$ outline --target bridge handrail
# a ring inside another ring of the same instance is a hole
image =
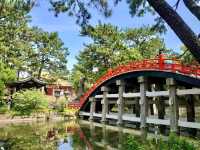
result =
[[[168,71],[178,73],[190,76],[197,78],[200,76],[200,66],[196,65],[184,65],[181,61],[176,59],[177,58],[165,58],[162,56],[158,56],[157,58],[151,59],[145,59],[141,61],[134,61],[130,62],[127,64],[123,64],[111,69],[108,69],[106,73],[96,81],[93,85],[80,99],[80,105],[83,105],[85,102],[88,96],[90,96],[95,89],[104,82],[111,78],[124,73],[127,73],[134,70],[137,71],[145,70],[149,70]]]

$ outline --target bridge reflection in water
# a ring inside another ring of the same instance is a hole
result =
[[[89,140],[85,143],[91,143],[91,145],[87,146],[89,148],[94,149],[117,150],[122,150],[124,145],[127,141],[127,137],[131,135],[132,136],[141,140],[142,140],[141,133],[140,131],[128,128],[124,128],[119,126],[114,126],[98,123],[86,121],[81,120],[80,122],[81,128],[81,132],[84,132],[87,137],[86,139]],[[159,140],[161,137],[163,140],[167,140],[167,137],[162,136],[158,134],[149,133],[145,133],[148,135],[147,138],[148,139],[155,139]]]
[[[130,135],[135,138],[130,140],[140,145],[144,146],[148,148],[149,141],[144,140],[140,135],[141,135],[140,131],[128,128],[125,128],[116,126],[112,126],[104,124],[80,120],[79,122],[46,122],[24,123],[5,125],[4,127],[0,126],[0,149],[19,150],[17,149],[24,150],[28,149],[35,150],[56,150],[54,149],[63,150],[116,150],[126,150],[126,145],[128,145],[129,137]],[[149,133],[147,137],[149,139],[155,138],[158,142],[161,137],[165,140],[166,137],[160,136],[162,135]],[[159,141],[158,144],[154,144],[155,150],[159,145]],[[196,141],[197,144],[200,141]]]

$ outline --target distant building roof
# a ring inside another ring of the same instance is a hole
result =
[[[69,81],[61,79],[58,79],[57,81],[52,84],[54,84],[62,86],[66,86],[71,87],[72,85]]]
[[[56,79],[58,80],[52,83],[47,84],[49,88],[50,87],[53,86],[53,87],[57,86],[55,87],[72,87],[72,85],[69,81],[61,79]]]
[[[37,79],[33,77],[29,77],[21,80],[8,83],[7,86],[11,88],[16,88],[16,90],[31,88],[39,88],[45,86],[46,86],[47,83],[41,80]]]

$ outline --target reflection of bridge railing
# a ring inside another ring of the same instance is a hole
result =
[[[79,102],[72,102],[68,104],[68,106],[69,108],[78,109],[81,107],[81,103]]]
[[[176,58],[166,59],[164,57],[162,53],[160,56],[154,59],[147,59],[140,61],[134,61],[127,64],[121,65],[115,68],[111,69],[110,69],[100,78],[96,81],[93,85],[80,99],[80,103],[78,104],[74,104],[75,107],[79,106],[80,107],[84,104],[88,97],[94,92],[96,88],[106,81],[116,76],[131,72],[136,71],[163,71],[172,72],[185,75],[190,76],[194,78],[199,78],[200,76],[200,65],[186,65],[182,64],[180,60],[174,59]]]

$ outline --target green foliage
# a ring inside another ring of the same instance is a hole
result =
[[[0,52],[1,50],[0,60],[5,64],[11,68],[15,68],[17,72],[18,78],[21,72],[26,72],[35,77],[40,78],[43,72],[46,72],[52,76],[66,76],[67,72],[67,63],[68,49],[66,48],[56,32],[46,32],[36,27],[30,27],[28,24],[31,18],[28,14],[29,10],[23,7],[16,6],[13,7],[9,5],[6,5],[10,3],[5,3],[5,5],[2,5],[0,12]],[[30,5],[34,2],[28,1],[21,1],[25,5]],[[17,3],[21,2],[19,1]]]
[[[179,137],[176,135],[172,133],[171,133],[168,139],[168,141],[163,141],[161,138],[158,142],[158,143],[151,142],[152,145],[154,145],[154,147],[160,150],[196,150],[197,148],[191,143],[186,141],[186,139]]]
[[[83,27],[84,29],[90,23],[89,21],[92,17],[91,7],[94,8],[106,17],[110,17],[112,14],[113,8],[118,5],[121,1],[122,0],[114,0],[110,1],[106,0],[81,0],[77,1],[73,0],[49,0],[51,6],[49,10],[54,12],[56,17],[57,16],[61,13],[67,13],[69,16],[76,17],[76,23]],[[131,16],[143,17],[144,16],[149,13],[153,16],[155,16],[154,21],[155,19],[155,23],[152,28],[161,33],[166,31],[165,23],[163,19],[161,17],[157,17],[155,10],[149,5],[148,0],[128,0],[126,1],[129,7],[129,12]],[[25,6],[30,9],[34,6],[35,2],[35,0],[2,0],[3,2],[2,3],[12,6]],[[195,16],[199,19],[199,13],[198,9],[194,9],[194,8],[198,8],[198,0],[193,0],[192,2],[183,0],[185,1],[183,1],[185,5],[193,14]],[[177,8],[179,3],[177,3],[176,6]]]
[[[48,108],[48,100],[40,91],[34,90],[28,90],[24,91],[16,92],[13,97],[14,106],[13,109],[16,113],[16,114],[21,115],[31,115],[31,113],[38,112],[43,110],[47,108]]]
[[[67,125],[62,122],[57,122],[45,123],[39,122],[41,123],[30,123],[32,124],[27,123],[15,124],[5,125],[2,129],[1,127],[0,137],[4,144],[2,149],[9,150],[27,150],[27,148],[30,150],[53,150],[57,149],[59,141],[64,138],[65,135],[66,137],[66,130],[64,130],[66,126]],[[55,137],[57,138],[52,138],[50,141],[48,137],[47,138],[48,132],[52,131],[58,131]]]
[[[82,27],[83,29],[88,27],[90,23],[89,21],[92,17],[92,13],[90,10],[91,6],[92,7],[96,8],[97,10],[98,11],[106,17],[110,17],[112,15],[113,7],[117,5],[122,0],[115,0],[111,1],[103,0],[94,0],[74,1],[75,0],[64,1],[60,0],[56,1],[50,0],[51,6],[50,10],[54,12],[56,17],[57,15],[61,13],[66,13],[70,16],[76,16],[76,23]],[[156,14],[154,10],[149,4],[146,0],[128,0],[126,1],[129,7],[129,12],[131,16],[143,17],[144,16],[149,13],[153,16],[156,16],[155,19],[154,17],[155,23],[151,28],[151,29],[159,32],[160,33],[166,32],[166,30],[165,23],[161,17],[157,17]]]
[[[126,142],[127,143],[123,144],[123,150],[142,150],[142,148],[138,141],[132,136],[128,136],[126,140]]]
[[[29,43],[30,39],[29,30],[28,24],[29,16],[27,16],[27,11],[23,10],[25,9],[21,9],[10,7],[3,7],[0,13],[1,13],[0,18],[1,19],[0,26],[0,49],[1,53],[0,58],[3,62],[4,63],[11,67],[18,69],[20,65],[22,66],[24,58],[26,55],[24,57],[24,52],[28,51],[30,49],[30,45]]]
[[[80,78],[84,77],[87,81],[87,87],[90,87],[90,84],[93,83],[110,68],[113,68],[119,65],[124,64],[131,61],[144,59],[149,58],[154,58],[159,52],[160,48],[166,49],[163,40],[159,37],[158,32],[152,31],[150,27],[145,27],[133,29],[126,29],[124,30],[110,24],[100,24],[95,27],[90,27],[84,30],[83,35],[91,38],[93,42],[84,46],[86,47],[82,50],[77,58],[78,62],[73,68],[71,78],[72,78],[72,82],[74,86],[78,85]],[[164,52],[170,52],[169,50]]]
[[[168,149],[173,150],[194,150],[196,149],[192,144],[188,143],[185,139],[181,139],[174,134],[170,134],[168,141]]]
[[[154,140],[140,141],[142,140],[136,139],[136,138],[132,136],[127,136],[129,137],[125,138],[123,145],[123,150],[147,150],[145,149],[152,150],[196,150],[197,148],[193,145],[190,143],[185,140],[187,139],[181,138],[179,137],[174,134],[170,134],[168,141],[164,141],[161,139],[157,140],[157,142]],[[141,143],[142,141],[142,145]]]
[[[0,0],[0,9],[1,7],[0,14],[2,9],[3,10],[5,8],[12,8],[16,9],[14,8],[26,10],[28,12],[31,10],[35,3],[35,0]]]
[[[5,84],[11,81],[15,80],[16,76],[15,70],[11,69],[5,65],[5,64],[0,61],[0,100],[1,100],[3,95],[4,95]],[[0,107],[2,103],[0,101]]]
[[[62,75],[62,76],[67,73],[67,69],[66,67],[67,63],[67,59],[66,59],[69,54],[68,49],[64,47],[64,44],[58,36],[58,33],[54,32],[51,33],[45,32],[41,29],[35,27],[32,29],[33,39],[33,44],[32,51],[28,53],[29,57],[29,59],[27,63],[28,72],[34,76],[38,78],[40,78],[42,74],[42,70],[47,72],[51,75]]]
[[[8,111],[8,107],[5,105],[1,106],[0,107],[0,114],[4,114]]]
[[[4,82],[2,83],[7,83],[9,81],[15,80],[15,75],[16,73],[14,72],[16,71],[11,69],[1,62],[0,63],[0,81]]]
[[[180,56],[179,56],[183,63],[184,62],[186,64],[190,64],[188,65],[194,64],[198,64],[198,63],[195,59],[194,57],[188,49],[184,46],[181,47],[181,52]]]
[[[58,112],[64,112],[64,108],[65,110],[67,100],[64,98],[60,99],[58,99],[56,104],[56,108]]]

